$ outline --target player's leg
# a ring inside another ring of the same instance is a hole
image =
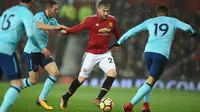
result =
[[[99,93],[97,98],[95,99],[93,103],[98,107],[99,107],[100,100],[107,94],[111,87],[116,77],[117,76],[115,63],[113,58],[110,52],[106,53],[102,55],[102,59],[99,64],[99,67],[105,72],[107,76],[103,83],[102,87]]]
[[[83,61],[80,73],[79,74],[78,78],[75,79],[71,84],[67,91],[63,96],[62,94],[61,101],[61,105],[60,103],[61,109],[66,110],[67,108],[67,103],[69,99],[76,91],[84,82],[86,80],[93,69],[94,67],[98,62],[99,61],[95,60],[94,55],[90,53],[85,53],[83,57]]]
[[[29,77],[27,78],[25,78],[22,80],[23,84],[23,89],[31,86],[36,84],[39,79],[39,74],[38,69],[39,71],[39,66],[40,56],[36,54],[32,54],[24,53],[25,62],[28,68],[29,73]]]
[[[130,112],[132,111],[132,107],[138,103],[142,98],[152,90],[152,88],[157,80],[159,79],[164,70],[165,66],[167,62],[167,58],[165,56],[155,53],[145,53],[145,62],[147,58],[148,59],[152,59],[152,62],[149,73],[150,75],[147,80],[145,84],[141,87],[139,89],[136,94],[129,103],[124,105],[124,111],[126,112]],[[152,58],[149,58],[150,57]]]
[[[43,89],[39,97],[40,100],[44,100],[48,94],[55,83],[56,83],[58,75],[59,75],[59,72],[57,66],[55,62],[51,62],[44,67],[44,68],[48,73],[49,75],[45,82]]]
[[[149,102],[152,91],[151,89],[151,91],[147,93],[144,97],[144,102],[142,107],[142,111],[145,112],[151,112],[150,106]],[[147,59],[146,61],[147,75],[150,76],[149,72],[150,70],[151,62],[147,62],[149,61]],[[160,73],[161,72],[157,71],[161,74],[160,76],[163,74],[164,70]],[[165,67],[166,65],[164,62],[163,66]],[[145,81],[145,83],[146,83],[146,82]]]
[[[144,97],[144,102],[142,107],[142,111],[145,112],[151,112],[150,105],[149,103],[150,97],[152,90],[151,91],[147,93]],[[149,70],[150,72],[150,67],[152,62],[147,62],[150,60],[147,60],[146,63],[147,72],[146,72],[148,77],[149,75],[150,77]],[[145,81],[145,83],[146,83],[146,82]]]
[[[0,66],[1,66],[3,71],[10,81],[11,85],[5,94],[4,97],[3,101],[0,107],[0,112],[7,112],[8,108],[12,106],[10,105],[13,105],[19,94],[21,90],[22,84],[21,78],[21,74],[19,66],[17,62],[16,55],[14,54],[11,56],[6,55],[4,54],[0,54]]]
[[[82,76],[77,76],[79,77],[74,80],[73,81],[65,94],[61,96],[61,101],[60,105],[61,109],[66,110],[67,108],[67,104],[69,99],[76,91],[84,82],[86,79],[86,78]]]
[[[29,72],[29,77],[25,78],[22,80],[23,84],[22,90],[23,89],[24,89],[31,86],[36,84],[39,79],[39,72],[33,71],[34,70],[30,71]]]
[[[148,92],[144,97],[144,102],[142,107],[142,111],[145,112],[151,112],[149,100],[150,100],[150,98],[152,90]],[[146,82],[145,81],[145,83],[146,83]]]
[[[57,78],[59,74],[59,72],[56,64],[53,60],[52,58],[45,59],[47,58],[43,57],[41,66],[47,71],[49,75],[45,82],[41,93],[37,101],[36,102],[37,104],[42,106],[43,107],[48,110],[52,110],[53,108],[53,107],[48,105],[46,100],[45,99],[48,94],[50,91],[52,87],[53,87],[57,80]]]

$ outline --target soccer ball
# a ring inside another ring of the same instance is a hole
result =
[[[100,109],[101,109],[105,112],[109,112],[113,109],[114,105],[113,101],[111,100],[113,99],[107,98],[103,98],[100,102]]]

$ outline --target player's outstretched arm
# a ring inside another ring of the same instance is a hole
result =
[[[132,36],[137,34],[138,33],[147,29],[146,26],[147,21],[146,23],[146,21],[140,24],[135,27],[134,27],[126,32],[126,33],[122,35],[122,37],[117,41],[118,42],[113,45],[109,47],[109,50],[113,48],[113,46],[115,51],[116,51],[120,50],[122,43],[123,45],[125,41]]]
[[[69,28],[66,28],[65,31],[61,31],[61,33],[65,34],[76,33],[81,31],[85,29],[89,29],[92,25],[91,24],[91,18],[89,17],[87,18],[81,23],[77,25],[73,26]]]
[[[147,30],[146,24],[147,22],[146,21],[136,26],[129,30],[124,34],[122,36],[117,42],[119,45],[125,44],[124,43],[126,40],[134,35],[135,35],[140,32],[146,30]]]
[[[176,29],[180,29],[189,33],[189,35],[194,36],[196,36],[196,32],[191,26],[191,25],[185,23],[177,19],[175,19],[175,21]]]
[[[45,24],[41,22],[38,22],[36,23],[38,28],[42,30],[56,30],[67,29],[67,27],[63,25],[53,26],[46,24]]]

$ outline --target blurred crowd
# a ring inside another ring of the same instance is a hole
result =
[[[175,17],[189,24],[194,28],[200,33],[200,7],[198,10],[198,4],[200,4],[200,0],[158,0],[160,1],[154,0],[107,0],[111,2],[111,14],[117,18],[117,23],[119,27],[121,34],[125,33],[126,31],[144,21],[145,20],[155,16],[155,8],[160,4],[165,4],[169,6],[170,16]],[[190,80],[200,80],[200,37],[195,38],[190,36],[186,33],[182,31],[177,31],[174,42],[172,46],[171,56],[165,72],[162,78],[165,79]],[[52,39],[50,36],[49,43],[49,48],[54,54],[55,59],[61,70],[63,74],[77,75],[81,64],[81,58],[88,42],[88,32],[86,31],[74,35],[64,36],[61,38],[54,38],[56,32],[51,32]],[[129,39],[123,47],[120,52],[113,52],[119,75],[119,77],[124,77],[141,78],[145,76],[145,64],[143,58],[143,53],[146,42],[148,38],[148,32],[143,32]],[[99,0],[56,0],[60,5],[60,11],[58,15],[58,21],[63,24],[70,27],[71,26],[78,24],[88,16],[95,14],[96,10],[96,5]],[[4,10],[13,3],[13,0],[8,0],[11,2],[6,2],[3,0],[0,6],[0,14]],[[37,8],[33,10],[35,12],[42,11],[44,1],[40,0],[38,4],[37,3]],[[21,55],[23,47],[25,43],[26,39],[20,43],[18,51]],[[101,73],[99,69],[96,69],[96,75]],[[112,38],[111,45],[117,41]],[[71,72],[65,73],[65,69],[67,71],[73,70],[76,72]],[[23,60],[23,57],[20,59]]]

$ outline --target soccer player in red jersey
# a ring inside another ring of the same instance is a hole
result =
[[[78,78],[75,79],[70,86],[67,92],[61,98],[61,103],[60,105],[63,110],[67,109],[67,103],[69,99],[88,77],[91,72],[96,64],[99,64],[99,67],[104,71],[107,76],[107,77],[104,82],[98,96],[94,101],[93,103],[98,107],[99,107],[99,103],[101,99],[105,96],[110,89],[115,79],[117,74],[116,71],[116,67],[112,56],[110,51],[108,50],[110,38],[113,33],[117,40],[119,39],[120,35],[118,28],[116,24],[116,20],[114,16],[109,15],[110,9],[110,4],[104,1],[100,1],[98,5],[98,13],[95,15],[91,16],[87,18],[81,23],[80,24],[70,28],[63,32],[61,33],[76,33],[81,31],[85,29],[89,29],[89,43],[86,52],[83,57],[83,63]]]

